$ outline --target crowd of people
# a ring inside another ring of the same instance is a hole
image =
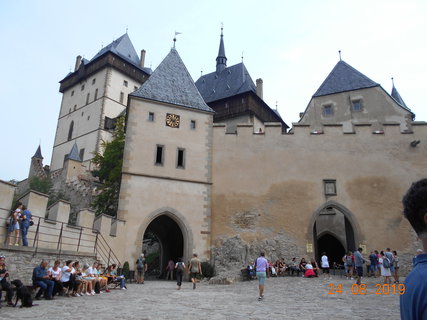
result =
[[[87,264],[81,265],[79,261],[67,260],[61,267],[61,261],[57,260],[50,268],[48,261],[44,260],[33,269],[32,282],[37,291],[35,297],[36,301],[43,297],[47,300],[53,300],[56,295],[69,297],[94,296],[95,294],[110,293],[109,285],[113,283],[118,286],[123,290],[127,289],[125,283],[125,278],[117,273],[117,266],[113,264],[105,268],[99,262],[94,262],[91,266]],[[1,302],[2,292],[6,291],[6,300],[8,305],[12,305],[13,289],[11,283],[7,280],[10,276],[6,266],[6,256],[0,256],[0,300]]]

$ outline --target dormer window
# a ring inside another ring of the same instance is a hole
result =
[[[332,116],[333,116],[334,112],[332,104],[327,105],[323,106],[323,116],[327,117]]]
[[[362,110],[362,101],[360,100],[353,100],[352,103],[352,111],[357,112],[361,112]]]

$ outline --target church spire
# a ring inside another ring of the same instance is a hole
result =
[[[221,30],[220,43],[218,55],[216,59],[217,64],[216,65],[216,73],[218,74],[222,72],[226,67],[227,57],[226,59],[225,52],[223,38],[223,26],[221,26]]]
[[[43,157],[41,151],[41,146],[39,145],[35,153],[32,158],[43,159]]]

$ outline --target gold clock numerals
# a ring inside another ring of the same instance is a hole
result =
[[[166,125],[173,128],[179,128],[180,122],[180,116],[175,114],[171,114],[167,113],[166,118]]]

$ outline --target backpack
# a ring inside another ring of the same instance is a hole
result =
[[[183,262],[178,262],[177,265],[177,271],[179,272],[183,272],[184,270],[184,266]]]
[[[137,269],[144,269],[145,261],[144,259],[139,258],[137,261]]]
[[[383,258],[383,267],[386,268],[390,268],[391,264],[389,259],[385,256]]]
[[[94,288],[95,293],[98,294],[100,293],[100,283],[101,282],[97,281]]]

